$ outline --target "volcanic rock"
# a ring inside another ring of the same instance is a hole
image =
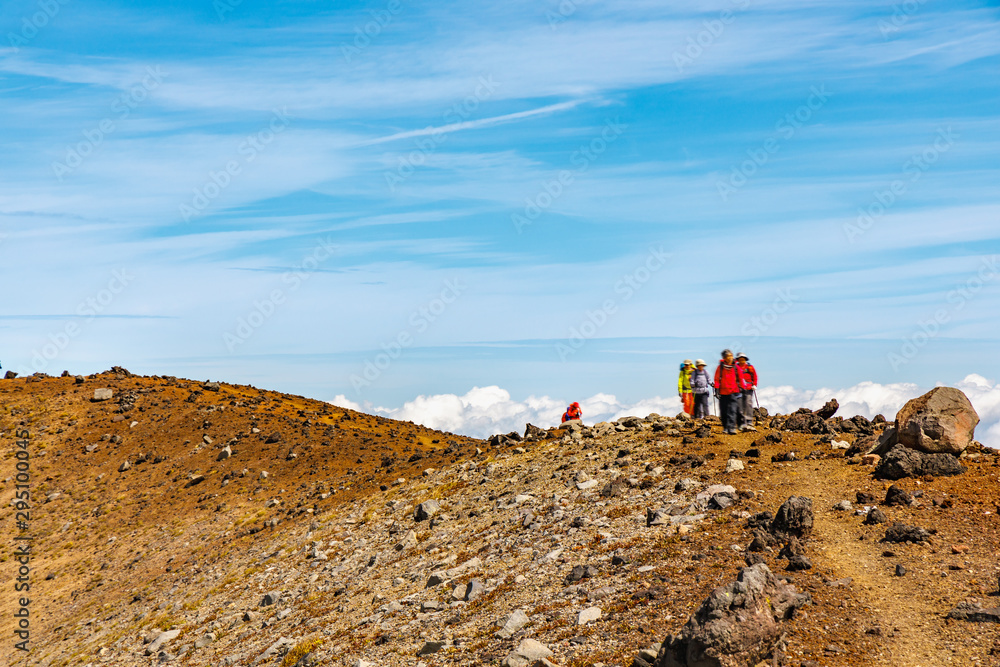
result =
[[[883,504],[891,506],[893,505],[906,506],[910,505],[912,498],[905,490],[894,484],[888,488]]]
[[[805,497],[791,496],[779,509],[770,527],[770,532],[776,536],[794,536],[800,538],[809,536],[812,530],[813,522],[812,500]]]
[[[873,507],[868,513],[863,523],[866,525],[873,525],[887,522],[887,517],[879,508]]]
[[[715,589],[690,618],[679,633],[666,637],[655,663],[655,667],[735,667],[739,665],[755,665],[770,654],[782,635],[781,622],[793,617],[797,609],[812,601],[809,595],[798,593],[794,586],[779,582],[764,562],[743,569],[734,583]]]
[[[1000,623],[1000,608],[983,608],[979,603],[968,601],[961,602],[947,614],[948,618],[974,622],[987,622]]]
[[[822,408],[815,411],[814,414],[824,420],[829,419],[834,416],[840,406],[836,398],[829,400]]]
[[[882,541],[887,542],[901,543],[905,542],[922,543],[929,541],[930,537],[930,533],[926,530],[922,528],[906,525],[898,522],[889,527]]]
[[[882,479],[896,480],[908,477],[918,477],[926,475],[939,476],[950,476],[962,474],[966,471],[955,456],[945,453],[929,454],[901,445],[895,445],[879,463],[874,472],[875,478]]]

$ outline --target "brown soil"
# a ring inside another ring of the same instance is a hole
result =
[[[212,554],[226,553],[270,519],[303,521],[364,497],[399,478],[408,478],[475,453],[477,440],[334,407],[323,402],[236,385],[222,385],[218,391],[205,391],[201,382],[171,378],[126,376],[106,371],[77,385],[73,377],[0,380],[0,487],[5,501],[14,498],[17,430],[29,430],[31,508],[28,532],[18,531],[10,504],[3,523],[5,547],[0,563],[0,614],[4,619],[0,663],[11,664],[25,656],[14,649],[12,614],[20,594],[13,592],[18,565],[12,558],[15,535],[29,535],[34,539],[30,597],[32,658],[37,658],[58,642],[73,644],[77,639],[65,630],[68,621],[88,613],[94,620],[84,632],[95,632],[111,608],[138,595],[168,588],[179,569],[194,567]],[[97,388],[112,388],[115,397],[105,402],[91,401]],[[217,462],[219,451],[234,438],[232,458]],[[134,406],[121,411],[121,395],[134,395]],[[189,487],[190,475],[204,475],[205,481]],[[264,508],[268,499],[280,499],[280,505]],[[274,432],[281,436],[276,443],[265,442]],[[118,472],[124,461],[131,461],[131,469]],[[143,453],[149,460],[136,463]]]

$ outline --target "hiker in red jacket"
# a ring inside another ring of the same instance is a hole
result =
[[[740,373],[735,364],[732,351],[727,349],[722,351],[722,357],[715,372],[715,392],[720,402],[720,414],[725,434],[737,434],[737,418],[739,401],[742,395]]]
[[[741,392],[737,423],[741,431],[756,431],[754,416],[754,394],[758,381],[758,377],[754,366],[750,364],[746,354],[741,353],[736,356],[736,365],[739,376]]]
[[[562,422],[565,422],[573,420],[578,420],[582,419],[582,411],[578,402],[573,402],[568,407],[562,418]]]

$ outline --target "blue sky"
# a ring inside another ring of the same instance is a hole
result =
[[[244,382],[324,398],[394,406],[427,392],[463,394],[474,386],[499,385],[516,397],[538,394],[567,399],[606,391],[631,401],[669,393],[679,358],[716,356],[721,346],[741,346],[756,360],[764,383],[812,389],[863,382],[952,384],[975,372],[996,383],[1000,288],[1000,13],[997,2],[738,1],[657,3],[646,0],[481,3],[188,1],[167,3],[16,0],[0,8],[4,159],[0,165],[0,247],[4,268],[0,360],[6,370],[94,372],[118,363],[135,371]]]

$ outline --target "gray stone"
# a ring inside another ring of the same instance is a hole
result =
[[[185,488],[191,487],[201,483],[206,479],[204,475],[200,474],[193,474],[189,476],[188,482],[185,484]]]
[[[706,518],[707,514],[695,514],[693,515],[679,515],[670,517],[670,523],[676,526],[687,525],[697,523]]]
[[[217,457],[217,461],[226,460],[232,456],[232,452],[231,448],[228,444],[220,452]]]
[[[534,639],[526,638],[521,641],[514,652],[530,661],[535,660],[548,658],[552,656],[553,652],[544,645]]]
[[[602,610],[597,607],[590,607],[579,612],[577,620],[577,625],[582,626],[600,619],[602,615]]]
[[[689,478],[685,478],[678,481],[675,485],[675,492],[682,492],[691,490],[701,485],[701,483],[693,479]]]
[[[431,499],[419,504],[414,511],[414,519],[418,522],[430,519],[432,517],[440,511],[440,505],[437,500]]]
[[[160,649],[162,647],[180,635],[180,629],[171,630],[162,632],[151,642],[146,646],[145,655],[150,656],[156,654]]]
[[[260,602],[259,606],[271,606],[277,604],[280,599],[280,591],[272,591],[265,594]]]
[[[109,400],[113,398],[113,390],[109,388],[99,388],[94,390],[94,394],[93,401],[97,402]]]
[[[485,588],[482,582],[477,579],[473,579],[466,585],[463,599],[468,602],[470,602],[478,598],[485,592]]]
[[[576,583],[584,579],[593,577],[599,574],[598,570],[595,566],[587,564],[589,565],[575,565],[565,579],[565,583],[568,585]]]
[[[416,534],[413,530],[409,530],[401,541],[394,547],[396,551],[403,551],[417,546],[418,542]]]
[[[513,651],[504,660],[501,664],[501,667],[529,667],[529,660]]]
[[[737,495],[735,487],[728,485],[717,485],[710,486],[696,495],[696,502],[701,509],[708,509],[719,510],[726,509],[732,506],[735,502]]]
[[[294,645],[294,641],[286,637],[281,637],[271,645],[253,661],[253,665],[269,660],[273,657],[280,654],[284,650],[292,648]]]
[[[647,527],[670,524],[671,516],[666,510],[653,510],[647,508],[646,523]]]
[[[426,641],[416,654],[419,656],[431,655],[440,651],[446,646],[446,642],[442,641]]]
[[[512,637],[515,633],[529,623],[529,618],[524,610],[518,609],[513,612],[508,616],[503,625],[496,635],[505,639]]]

